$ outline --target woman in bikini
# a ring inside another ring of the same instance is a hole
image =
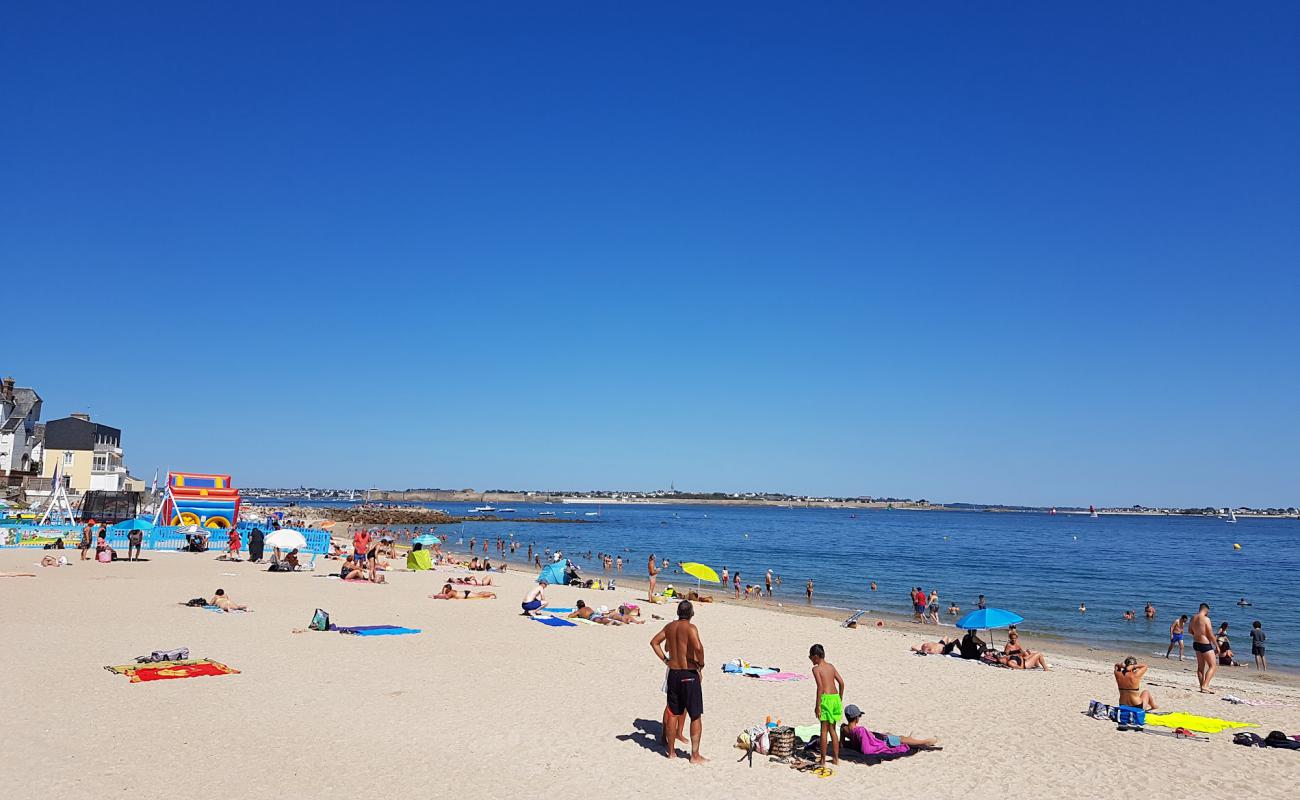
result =
[[[1049,671],[1049,666],[1041,653],[1034,652],[1024,648],[1020,645],[1017,631],[1011,630],[1008,635],[1008,642],[1004,649],[1002,656],[998,659],[999,663],[1014,669],[1031,669],[1040,667],[1045,671]]]
[[[470,590],[461,590],[455,589],[450,583],[446,583],[439,594],[433,594],[429,596],[431,599],[450,600],[496,599],[497,596],[491,592],[474,592]]]
[[[452,583],[463,585],[482,586],[489,586],[493,585],[492,576],[487,576],[481,579],[476,576],[469,576],[465,577],[460,577],[452,579]]]
[[[1119,700],[1120,704],[1148,710],[1155,710],[1157,706],[1149,690],[1142,689],[1142,680],[1148,668],[1146,664],[1139,664],[1136,658],[1129,656],[1121,663],[1114,664],[1114,674],[1119,692]]]

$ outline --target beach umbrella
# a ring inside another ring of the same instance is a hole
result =
[[[442,539],[433,533],[426,533],[412,539],[412,543],[418,543],[425,547],[436,545],[440,545],[442,543]]]
[[[681,569],[687,574],[697,578],[697,593],[703,581],[707,581],[713,583],[720,583],[720,579],[716,571],[704,564],[695,562],[686,562],[680,564]]]
[[[1008,627],[1023,622],[1023,617],[1010,611],[997,608],[986,608],[973,611],[965,615],[956,623],[956,627],[964,629],[991,629]]]
[[[283,550],[306,549],[307,543],[304,535],[295,529],[284,528],[272,532],[265,537],[265,546]]]

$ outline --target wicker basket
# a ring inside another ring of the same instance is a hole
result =
[[[769,730],[769,756],[773,758],[786,758],[792,755],[795,745],[795,733],[793,728],[789,726],[779,726]]]

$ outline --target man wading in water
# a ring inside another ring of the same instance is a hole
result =
[[[701,671],[704,665],[704,650],[697,628],[691,623],[693,608],[691,601],[682,600],[678,605],[678,619],[666,625],[651,641],[651,646],[656,655],[668,668],[666,684],[667,702],[662,738],[668,759],[676,759],[675,742],[680,736],[685,714],[690,716],[691,763],[700,764],[708,761],[700,753],[702,730],[702,711]],[[666,644],[668,653],[663,651]]]

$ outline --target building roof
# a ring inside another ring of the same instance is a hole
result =
[[[0,432],[9,433],[14,431],[23,424],[28,417],[41,401],[40,397],[33,389],[26,387],[14,387],[13,391],[14,397],[14,410],[0,428]],[[39,416],[39,408],[36,415]]]
[[[47,451],[70,450],[93,450],[99,436],[106,436],[114,441],[120,446],[121,430],[116,428],[73,417],[66,417],[47,422],[45,428],[45,447]]]

